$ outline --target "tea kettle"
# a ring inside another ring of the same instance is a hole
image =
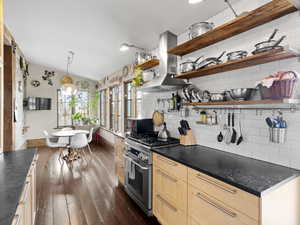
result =
[[[163,141],[167,141],[170,136],[170,134],[168,130],[167,129],[165,121],[163,124],[163,128],[159,131],[158,138],[159,140]]]

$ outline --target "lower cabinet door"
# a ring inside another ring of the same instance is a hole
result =
[[[240,212],[233,209],[223,203],[212,197],[202,192],[190,185],[189,184],[188,203],[188,214],[195,222],[191,222],[192,225],[252,225],[258,225],[258,221],[254,220]]]
[[[162,224],[160,225],[186,225],[187,221],[186,212],[183,211],[175,207],[165,199],[158,194],[155,193],[154,199],[155,211],[155,215],[160,223]]]
[[[175,207],[184,211],[187,211],[187,182],[174,177],[165,171],[157,167],[154,167],[154,171],[153,172],[155,180],[154,183],[154,188],[160,196],[169,202]]]
[[[197,221],[190,217],[188,217],[188,225],[203,225],[197,222]]]
[[[27,225],[25,224],[24,215],[24,205],[19,205],[16,211],[16,213],[13,219],[12,225]]]

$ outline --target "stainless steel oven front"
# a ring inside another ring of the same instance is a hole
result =
[[[145,211],[148,216],[152,216],[152,158],[151,151],[142,145],[130,140],[126,140],[126,151],[124,156],[125,160],[125,190],[130,197]]]

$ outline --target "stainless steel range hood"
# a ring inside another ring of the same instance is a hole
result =
[[[187,84],[181,79],[174,78],[177,72],[177,56],[168,54],[168,49],[173,48],[177,46],[177,36],[169,31],[166,31],[160,35],[159,46],[159,57],[160,61],[159,68],[159,72],[157,76],[147,83],[142,86],[140,90],[144,92],[155,92],[172,91],[180,89]]]

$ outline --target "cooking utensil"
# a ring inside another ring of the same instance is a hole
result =
[[[188,28],[188,33],[190,41],[191,40],[198,37],[211,30],[214,28],[214,24],[213,23],[205,22],[200,22],[193,24]]]
[[[242,132],[241,123],[241,119],[239,115],[239,124],[240,136],[237,141],[237,145],[240,145],[243,141],[244,140]]]
[[[234,127],[235,125],[235,115],[236,114],[232,113],[232,130],[231,143],[235,143],[237,138],[237,133]]]
[[[217,136],[217,140],[218,142],[222,142],[224,139],[224,137],[222,133],[222,127],[221,120],[222,122],[222,117],[220,114],[219,118],[220,128],[220,132]]]
[[[202,97],[200,98],[202,99],[201,102],[209,102],[211,100],[211,96],[209,91],[205,90],[203,93]]]
[[[191,71],[195,70],[195,67],[197,63],[200,59],[204,57],[205,56],[201,56],[199,57],[194,61],[189,60],[180,64],[180,72],[183,73],[191,72]]]
[[[271,128],[273,127],[273,123],[271,119],[272,118],[267,117],[266,120],[267,125]]]
[[[153,121],[153,123],[155,126],[159,126],[163,125],[164,121],[164,115],[163,113],[158,111],[159,110],[155,110],[153,113],[152,117]]]
[[[248,100],[255,89],[251,88],[238,88],[236,89],[232,89],[229,91],[230,95],[234,100],[241,101]]]
[[[224,101],[225,99],[225,93],[211,93],[210,96],[210,101],[215,102]]]
[[[286,38],[286,36],[282,36],[279,40],[275,40],[273,39],[277,33],[278,31],[278,29],[275,29],[267,41],[265,41],[258,43],[255,45],[255,49],[252,53],[253,55],[268,51],[275,49],[283,49],[283,47],[278,45]]]
[[[230,123],[231,115],[232,114],[228,113],[228,117],[227,122],[228,122],[227,129],[225,135],[225,141],[227,145],[228,143],[228,146],[231,142],[231,138],[232,136],[231,131],[231,127]]]
[[[246,51],[233,51],[235,52],[231,52],[227,54],[227,61],[231,61],[233,60],[245,58],[248,54],[248,52]]]
[[[223,57],[226,52],[224,50],[220,56],[216,58],[217,57],[210,57],[205,59],[198,64],[196,66],[197,71],[199,69],[205,68],[205,67],[214,65],[221,64],[222,62],[221,58]]]
[[[158,138],[159,140],[163,141],[167,141],[170,136],[170,134],[168,130],[167,129],[165,121],[163,124],[163,128],[159,131]]]

